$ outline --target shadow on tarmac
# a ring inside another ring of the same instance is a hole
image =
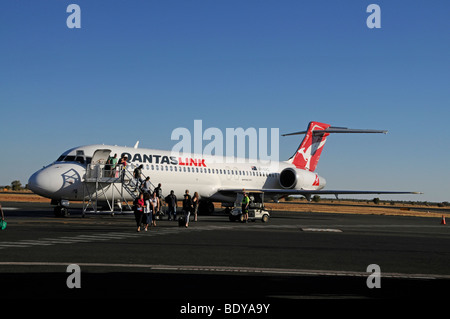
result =
[[[427,279],[381,278],[381,288],[367,288],[366,277],[332,276],[248,275],[209,274],[141,272],[110,272],[106,273],[82,272],[80,280],[81,287],[69,289],[66,282],[71,273],[39,272],[41,273],[1,273],[0,277],[2,298],[13,299],[22,298],[43,299],[113,299],[117,298],[124,299],[179,300],[244,300],[248,299],[261,300],[325,299],[441,299],[448,298],[446,291],[450,285],[450,280],[442,279]]]

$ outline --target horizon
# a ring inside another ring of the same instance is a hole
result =
[[[308,1],[281,0],[213,1],[97,1],[77,0],[81,24],[71,25],[78,20],[68,8],[71,3],[52,0],[42,2],[5,0],[0,11],[0,41],[2,48],[0,83],[0,104],[2,108],[0,176],[0,185],[8,185],[16,179],[25,185],[34,172],[56,160],[60,154],[73,147],[92,144],[133,145],[139,140],[142,148],[169,150],[177,143],[171,137],[176,128],[185,128],[193,135],[195,131],[195,120],[201,120],[204,128],[216,128],[222,132],[229,128],[279,129],[278,159],[287,161],[301,141],[298,137],[281,137],[282,134],[304,130],[312,120],[340,127],[387,130],[389,134],[379,136],[342,134],[329,136],[316,171],[327,179],[326,189],[418,191],[425,194],[393,196],[395,200],[442,202],[450,200],[448,160],[450,156],[448,114],[450,103],[450,18],[450,2],[444,0],[352,1],[343,3],[330,0]],[[368,10],[371,4],[379,5],[381,21]],[[379,27],[372,27],[371,21],[380,22]],[[393,198],[384,194],[380,199]]]

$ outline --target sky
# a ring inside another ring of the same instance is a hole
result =
[[[32,173],[57,159],[60,154],[72,147],[96,143],[132,146],[139,140],[141,147],[169,150],[177,143],[170,136],[176,128],[186,128],[193,132],[194,120],[201,120],[203,129],[217,128],[224,132],[228,128],[278,128],[280,134],[304,130],[311,120],[342,127],[389,130],[388,134],[337,134],[329,136],[316,171],[327,180],[327,189],[421,191],[423,195],[378,196],[382,199],[433,201],[450,201],[449,137],[450,77],[450,2],[446,0],[425,1],[333,0],[302,1],[298,0],[212,0],[168,1],[6,0],[0,4],[0,137],[0,185],[9,185],[15,179],[25,185]],[[279,159],[286,160],[294,153],[302,136],[279,136]],[[74,2],[80,7],[81,28],[69,28],[67,7]],[[371,3],[380,7],[381,28],[368,28],[367,19],[373,12],[365,12]]]

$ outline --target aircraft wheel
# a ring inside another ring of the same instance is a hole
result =
[[[214,203],[208,200],[200,200],[199,205],[199,212],[203,215],[210,215],[214,213]]]
[[[61,217],[61,207],[55,207],[54,209],[54,213],[55,217]]]
[[[70,215],[67,208],[58,206],[54,208],[54,211],[55,217],[65,217]]]

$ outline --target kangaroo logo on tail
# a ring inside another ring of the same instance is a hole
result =
[[[306,134],[299,147],[296,153],[293,157],[292,162],[297,168],[311,171],[315,171],[317,165],[324,145],[327,137],[329,133],[318,134],[314,132],[326,130],[331,125],[317,122],[310,122]]]
[[[314,172],[316,168],[322,151],[328,135],[332,133],[388,133],[384,130],[354,129],[350,129],[343,127],[332,127],[328,124],[317,122],[310,122],[307,131],[285,134],[283,136],[303,134],[306,134],[296,152],[287,162],[294,164],[296,168]]]

